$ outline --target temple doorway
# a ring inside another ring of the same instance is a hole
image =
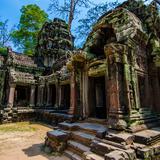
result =
[[[91,110],[90,115],[90,117],[102,119],[106,119],[107,115],[106,110],[106,100],[105,83],[105,76],[100,76],[102,77],[90,77],[89,80],[89,100],[90,112]]]
[[[29,105],[30,95],[30,87],[28,86],[16,86],[15,97],[16,101],[14,102],[16,102],[16,106],[21,107],[25,107]]]
[[[143,76],[138,75],[138,85],[139,91],[140,103],[140,107],[146,107],[145,104],[146,104],[145,101],[146,100],[145,95],[145,77]]]
[[[61,106],[60,104],[61,109],[66,110],[68,110],[70,107],[70,84],[64,84],[66,85],[61,85]]]

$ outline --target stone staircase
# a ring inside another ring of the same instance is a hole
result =
[[[147,108],[141,108],[139,111],[133,110],[130,116],[130,121],[131,125],[132,126],[128,127],[128,131],[133,132],[141,131],[142,130],[149,128],[156,127],[154,126],[159,126],[160,124],[160,116],[157,114],[151,111],[151,109],[146,107]]]
[[[67,148],[64,152],[66,156],[70,158],[72,160],[85,160],[83,159],[90,160],[104,160],[104,157],[95,153],[91,151],[91,146],[92,142],[95,138],[97,136],[100,134],[101,134],[102,131],[106,133],[106,128],[103,126],[98,124],[82,123],[77,123],[77,127],[79,127],[75,130],[74,128],[73,131],[71,133],[71,137],[69,141],[67,143]],[[64,123],[63,123],[59,125],[64,129]]]
[[[136,160],[140,159],[159,160],[160,158],[160,128],[154,128],[150,130],[147,130],[135,133],[120,132],[109,130],[109,132],[105,126],[100,124],[84,122],[82,123],[71,123],[63,122],[58,124],[58,129],[54,130],[47,133],[46,144],[51,146],[55,149],[52,151],[59,151],[63,153],[72,160]]]

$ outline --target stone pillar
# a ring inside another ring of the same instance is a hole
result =
[[[70,103],[71,101],[70,105],[69,114],[70,114],[74,115],[76,111],[77,100],[76,91],[76,72],[74,67],[71,75],[71,79],[70,83],[72,84],[70,84],[71,90],[70,96],[71,94],[70,99]]]
[[[56,90],[56,96],[55,107],[58,108],[59,104],[59,84],[57,83],[55,84]]]
[[[88,91],[88,74],[87,67],[86,65],[82,74],[82,81],[81,79],[82,87],[82,101],[83,113],[83,117],[87,117],[85,118],[89,117],[90,112],[89,107],[88,100],[89,102]]]
[[[40,106],[43,106],[44,104],[44,87],[46,86],[42,85],[40,87]]]
[[[59,99],[58,100],[58,107],[62,106],[61,105],[62,97],[62,92],[61,94],[62,90],[62,86],[60,85],[59,85],[58,90],[58,95]]]
[[[40,106],[38,107],[43,106],[44,100],[44,85],[39,85],[38,88],[37,102],[37,106]]]
[[[38,86],[37,95],[37,104],[35,105],[40,106],[40,86]]]
[[[8,102],[8,106],[12,108],[14,104],[14,97],[16,84],[11,84],[10,87],[9,95]]]
[[[123,45],[119,44],[110,44],[106,46],[105,45],[105,50],[107,61],[107,76],[106,80],[109,82],[106,82],[107,90],[107,106],[109,107],[108,112],[108,124],[110,128],[122,130],[126,128],[127,126],[127,124],[124,117],[126,108],[126,106],[123,106],[123,101],[125,97],[120,96],[123,94],[124,94],[124,85],[121,79],[122,79],[121,71],[122,73],[124,72],[123,68],[124,68],[123,60],[124,48],[125,48]]]
[[[35,85],[31,85],[30,96],[30,107],[35,107],[35,90],[36,86]]]
[[[47,84],[47,102],[46,106],[50,106],[51,104],[50,103],[50,98],[51,100],[50,96],[51,97],[50,93],[51,95],[50,88],[49,84]]]

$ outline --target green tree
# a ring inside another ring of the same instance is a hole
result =
[[[61,3],[60,0],[51,0],[51,2],[49,6],[49,11],[59,14],[61,16],[66,18],[64,19],[68,21],[68,29],[71,33],[72,25],[72,23],[74,19],[78,12],[79,13],[80,13],[80,9],[83,8],[89,8],[91,4],[93,4],[91,0],[61,0]]]
[[[23,6],[21,9],[21,15],[19,25],[18,24],[17,30],[13,31],[12,34],[13,44],[14,42],[15,47],[17,47],[26,54],[29,55],[34,55],[34,50],[36,45],[37,37],[39,31],[44,23],[44,22],[48,20],[48,15],[36,5],[34,4],[29,4],[31,5]]]

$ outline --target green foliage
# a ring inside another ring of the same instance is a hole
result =
[[[19,24],[18,29],[18,30],[12,32],[12,38],[15,45],[15,47],[17,47],[22,50],[25,54],[29,55],[33,55],[36,44],[38,32],[39,32],[41,28],[44,23],[44,22],[48,20],[48,15],[36,5],[30,4],[32,5],[23,6],[21,10],[21,15]]]
[[[5,56],[7,56],[7,48],[1,47],[0,50],[0,55]]]

